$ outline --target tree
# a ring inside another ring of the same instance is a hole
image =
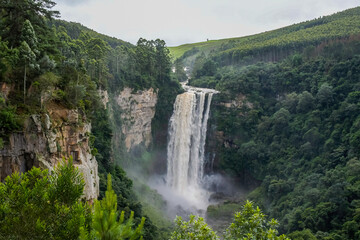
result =
[[[170,240],[218,240],[219,238],[213,230],[205,223],[203,218],[201,217],[195,217],[194,215],[190,215],[190,220],[187,222],[182,220],[182,219],[179,215],[175,220],[175,230],[172,234]]]
[[[278,232],[276,229],[278,222],[273,218],[269,223],[266,219],[266,215],[262,213],[259,207],[254,207],[252,202],[247,201],[243,206],[241,211],[235,213],[234,222],[230,225],[226,231],[225,238],[229,240],[235,239],[242,240],[252,239],[257,240],[267,239],[282,240],[289,240],[285,235],[277,236]]]
[[[55,17],[59,17],[59,11],[50,10],[57,4],[53,1],[49,0],[34,0],[30,1],[18,0],[0,0],[0,6],[1,18],[0,27],[3,31],[2,36],[4,40],[8,41],[11,48],[20,46],[21,40],[19,42],[19,37],[21,34],[23,26],[26,20],[31,21],[35,29],[41,36],[46,35],[49,28],[47,27],[45,19],[51,20]]]
[[[84,182],[77,168],[74,167],[71,158],[55,168],[53,175],[49,175],[48,170],[41,170],[38,168],[33,168],[28,172],[21,174],[16,172],[6,178],[4,183],[0,183],[0,239],[75,239],[79,237],[81,227],[84,228],[90,221],[90,212],[86,203],[79,202],[83,192]]]
[[[294,92],[291,93],[286,95],[284,101],[283,99],[283,104],[284,108],[288,110],[291,113],[296,113],[296,107],[298,103],[298,95]]]
[[[333,89],[329,84],[325,83],[323,84],[322,84],[316,96],[320,104],[325,105],[328,107],[332,102],[333,100]]]
[[[117,46],[116,48],[111,51],[111,56],[110,60],[112,69],[112,73],[113,72],[118,75],[119,73],[120,75],[120,70],[124,68],[125,65],[128,60],[128,56],[126,47],[122,46]]]
[[[161,84],[163,84],[165,80],[169,80],[169,75],[171,68],[169,50],[166,46],[166,44],[164,40],[157,39],[154,41],[154,45],[156,50],[155,57],[157,69],[157,73],[156,75],[157,81]]]
[[[141,85],[145,87],[149,87],[152,86],[156,79],[156,65],[155,52],[154,43],[155,42],[146,40],[147,39],[140,38],[137,43],[134,53],[136,74],[139,74],[140,80],[139,85]]]
[[[195,75],[196,77],[207,76],[214,76],[216,74],[217,70],[217,63],[210,59],[209,59],[205,61],[199,70],[196,71]]]
[[[25,104],[26,90],[27,70],[27,67],[34,68],[35,66],[36,59],[36,55],[25,41],[23,41],[20,47],[20,52],[21,58],[23,62],[24,66],[24,70],[23,87],[23,94],[24,102]]]
[[[304,92],[299,95],[298,94],[298,99],[299,99],[297,107],[297,111],[301,113],[305,113],[311,110],[314,104],[314,98],[311,93],[307,92],[309,91],[304,91]]]
[[[107,190],[103,199],[95,202],[94,209],[94,214],[92,224],[92,230],[89,235],[83,227],[82,232],[81,239],[98,239],[105,240],[130,239],[128,240],[142,239],[141,232],[145,222],[144,216],[136,229],[133,229],[133,220],[134,214],[132,211],[129,218],[125,223],[125,213],[123,210],[118,221],[117,202],[117,197],[113,189],[112,190],[111,176],[112,175],[108,174],[108,179]]]
[[[94,68],[93,74],[91,74],[91,78],[96,78],[99,85],[105,87],[106,87],[107,83],[106,82],[106,75],[108,72],[107,68],[105,64],[105,57],[108,52],[110,48],[107,43],[103,40],[98,38],[90,38],[86,43],[86,47],[88,55],[92,64]]]
[[[276,112],[274,113],[272,117],[273,125],[273,129],[277,134],[284,132],[288,126],[291,116],[290,112],[286,109],[285,108],[281,108]]]
[[[261,240],[265,239],[278,240],[291,240],[284,235],[278,236],[278,232],[276,228],[278,224],[276,220],[272,219],[270,222],[266,220],[266,216],[258,207],[254,207],[252,202],[247,201],[243,206],[241,211],[235,213],[234,218],[234,222],[230,224],[225,233],[224,239],[227,240]],[[175,221],[176,225],[175,230],[172,234],[170,240],[200,240],[204,239],[209,240],[215,240],[220,239],[212,229],[204,222],[203,218],[190,215],[190,220],[187,222],[183,221],[181,217],[177,217]]]
[[[69,161],[59,165],[54,169],[54,174],[50,177],[51,183],[51,193],[50,195],[53,199],[53,201],[59,201],[67,205],[71,205],[73,203],[78,201],[82,196],[85,185],[84,180],[78,168],[73,165],[72,157],[70,157]]]
[[[21,46],[20,47],[20,51],[21,57],[23,61],[24,66],[23,93],[24,102],[25,104],[26,90],[27,68],[28,65],[31,68],[35,68],[37,67],[36,60],[36,55],[38,54],[37,45],[38,41],[35,33],[31,23],[29,20],[26,20],[23,26],[20,39],[22,40]]]
[[[317,239],[312,233],[309,229],[307,229],[300,231],[296,231],[290,234],[289,233],[289,237],[291,237],[291,239],[296,240],[317,240]]]
[[[25,41],[33,51],[37,51],[38,40],[35,33],[34,29],[30,21],[29,20],[25,20],[25,21],[22,28],[20,39],[21,41]]]
[[[9,77],[11,70],[15,67],[18,62],[19,58],[19,53],[18,49],[9,49],[8,44],[8,42],[3,42],[0,36],[0,81],[5,82],[11,82],[11,77]]]

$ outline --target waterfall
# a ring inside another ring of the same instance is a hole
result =
[[[204,153],[208,120],[210,111],[210,106],[213,94],[217,92],[209,89],[191,88],[185,88],[186,92],[178,95],[174,104],[174,110],[169,125],[169,140],[167,150],[167,175],[166,180],[168,186],[183,196],[194,200],[203,205],[207,201],[206,194],[202,188],[202,182],[204,167]],[[198,204],[194,203],[198,208]]]

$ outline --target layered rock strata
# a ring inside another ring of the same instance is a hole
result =
[[[115,98],[116,103],[120,109],[121,114],[120,115],[123,123],[121,127],[121,131],[125,138],[125,145],[128,152],[134,147],[139,145],[143,143],[147,148],[152,140],[151,129],[151,122],[155,114],[155,108],[158,98],[157,91],[152,88],[146,90],[134,92],[131,88],[124,88]]]
[[[34,166],[48,169],[51,171],[64,158],[68,158],[72,155],[74,164],[78,167],[84,178],[85,182],[84,197],[90,201],[96,199],[99,193],[99,187],[98,166],[95,157],[91,154],[91,150],[89,144],[89,138],[91,130],[91,124],[85,122],[76,110],[70,110],[60,106],[54,105],[48,108],[48,113],[40,115],[31,115],[25,122],[23,131],[10,134],[9,141],[0,152],[0,178],[2,182],[8,174],[9,175],[16,171],[23,172],[30,170]]]

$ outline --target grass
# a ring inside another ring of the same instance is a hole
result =
[[[232,39],[222,39],[220,40],[211,40],[204,42],[193,43],[185,44],[179,46],[173,47],[168,47],[168,48],[173,59],[179,58],[180,57],[187,51],[195,47],[196,47],[202,50],[202,51],[206,50],[210,51],[210,50],[215,48],[219,46],[224,42],[231,40]]]

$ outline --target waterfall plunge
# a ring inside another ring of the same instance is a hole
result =
[[[215,91],[204,89],[195,89],[191,88],[186,92],[177,96],[174,106],[174,111],[170,120],[169,135],[169,141],[167,151],[167,185],[177,193],[187,200],[195,208],[204,210],[208,204],[209,193],[202,188],[202,183],[204,159],[204,152],[208,119],[209,115],[212,96]]]

